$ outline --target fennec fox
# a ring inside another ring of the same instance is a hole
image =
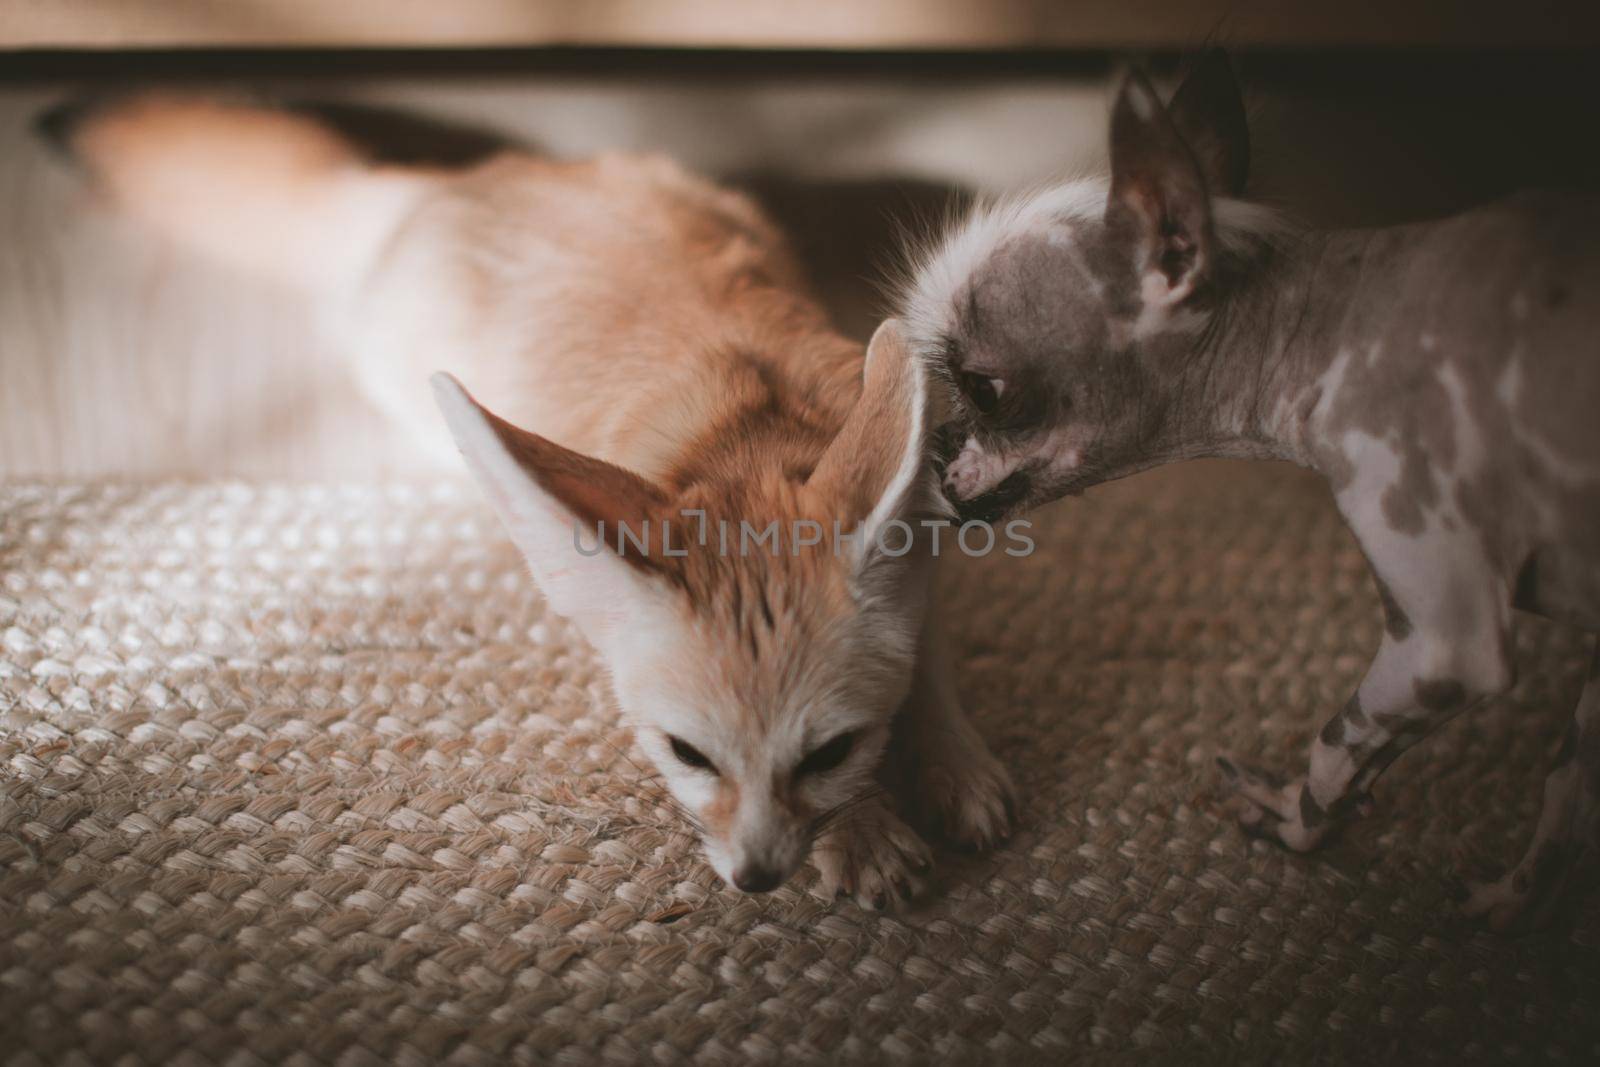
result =
[[[555,609],[575,622],[607,662],[621,709],[678,803],[700,830],[709,863],[727,883],[751,893],[775,889],[813,856],[826,888],[878,908],[907,901],[923,883],[931,854],[873,783],[891,737],[930,825],[959,843],[984,846],[1008,833],[1012,791],[1007,777],[961,712],[925,624],[930,553],[903,550],[895,528],[911,528],[940,503],[924,462],[927,386],[888,323],[867,351],[837,333],[806,287],[781,235],[751,202],[656,157],[617,155],[561,163],[511,151],[464,170],[374,166],[335,132],[298,113],[151,96],[97,107],[56,124],[67,147],[113,204],[185,246],[261,278],[302,288],[351,357],[367,392],[418,436],[439,432],[427,372],[448,369],[499,410],[481,408],[451,375],[433,380],[444,421]]]

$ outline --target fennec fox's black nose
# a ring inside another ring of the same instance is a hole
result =
[[[733,879],[735,885],[739,890],[749,893],[765,893],[778,887],[782,881],[782,875],[775,870],[755,864],[751,864],[740,868],[734,872]]]

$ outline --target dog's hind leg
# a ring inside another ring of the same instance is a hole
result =
[[[1497,881],[1472,885],[1461,909],[1469,916],[1484,916],[1492,927],[1499,930],[1540,926],[1552,916],[1573,867],[1586,852],[1600,845],[1600,717],[1600,638],[1596,641],[1584,690],[1544,785],[1543,805],[1533,839],[1518,865]]]

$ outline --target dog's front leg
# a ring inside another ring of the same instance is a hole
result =
[[[1308,773],[1287,783],[1222,756],[1217,760],[1244,803],[1240,821],[1248,828],[1300,852],[1316,847],[1343,823],[1370,808],[1370,787],[1395,759],[1441,724],[1510,684],[1509,609],[1492,571],[1478,555],[1457,543],[1439,544],[1425,537],[1404,538],[1383,527],[1373,536],[1361,536],[1383,595],[1386,623],[1382,644],[1354,697],[1324,725],[1311,747]]]

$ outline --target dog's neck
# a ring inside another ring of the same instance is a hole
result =
[[[1406,243],[1395,230],[1308,231],[1241,268],[1198,346],[1187,354],[1173,387],[1169,439],[1163,443],[1167,459],[1210,457],[1288,460],[1326,473],[1338,444],[1323,437],[1317,414],[1345,377],[1336,365],[1372,324],[1361,309],[1373,295],[1383,293],[1386,279],[1395,280]]]

